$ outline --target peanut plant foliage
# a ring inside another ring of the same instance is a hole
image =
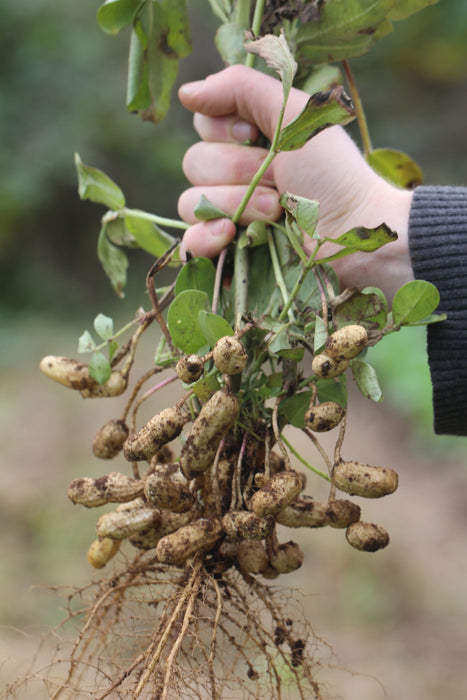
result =
[[[97,243],[97,254],[116,293],[123,297],[129,263],[125,249],[141,248],[149,254],[145,302],[123,328],[115,329],[113,320],[100,312],[79,338],[78,352],[89,356],[88,362],[49,354],[40,365],[45,375],[91,399],[127,395],[125,409],[98,430],[92,448],[96,458],[115,461],[97,480],[81,474],[69,485],[68,499],[85,508],[109,507],[96,518],[96,537],[86,557],[93,568],[112,571],[89,586],[90,602],[71,653],[54,658],[66,663],[66,675],[44,677],[53,697],[71,697],[85,682],[87,697],[222,697],[223,688],[233,683],[241,697],[282,697],[283,688],[293,688],[299,698],[325,697],[315,677],[321,663],[311,628],[267,582],[299,569],[305,556],[298,544],[278,534],[277,526],[342,529],[349,544],[359,551],[374,552],[388,546],[389,536],[382,525],[366,522],[352,497],[379,498],[395,492],[399,477],[392,467],[370,466],[343,454],[348,403],[347,382],[352,376],[363,395],[378,403],[383,393],[371,361],[371,347],[402,327],[439,322],[437,288],[420,280],[405,285],[397,292],[391,309],[379,288],[340,289],[331,262],[360,251],[368,255],[398,238],[383,221],[373,229],[358,227],[340,234],[327,254],[329,240],[318,233],[319,203],[289,192],[280,193],[284,216],[276,223],[257,221],[238,230],[237,239],[215,260],[190,257],[180,262],[177,233],[187,228],[185,222],[129,207],[121,188],[106,174],[76,157],[80,197],[106,206]],[[429,5],[431,0],[325,0],[295,1],[210,0],[209,4],[220,24],[214,41],[226,64],[245,63],[282,81],[283,106],[267,156],[232,221],[237,222],[264,170],[279,152],[299,149],[323,129],[362,117],[360,102],[347,60],[364,53],[395,27],[393,23]],[[131,31],[126,107],[156,124],[166,116],[179,62],[191,52],[187,3],[183,0],[107,0],[97,11],[97,23],[108,35]],[[421,180],[421,171],[409,157],[392,150],[366,148],[366,158],[376,170],[403,188]],[[282,116],[292,85],[312,92],[303,111],[284,128]],[[138,410],[157,401],[157,390],[173,383],[173,401],[144,423]],[[134,357],[140,342],[155,342],[154,361],[142,376],[134,376]],[[201,221],[226,215],[203,196],[195,211]],[[313,484],[322,478],[329,484],[329,497],[324,503],[313,498]],[[294,445],[293,430],[306,434],[311,448],[302,456]],[[322,448],[319,434],[335,430],[335,446],[331,455]],[[159,272],[171,269],[171,282],[158,287]],[[304,240],[315,242],[311,254],[305,251]]]

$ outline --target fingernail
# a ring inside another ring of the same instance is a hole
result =
[[[261,213],[265,215],[270,215],[275,214],[278,206],[278,196],[275,194],[269,193],[271,194],[263,194],[259,195],[256,201],[256,209]]]
[[[205,80],[198,80],[200,81],[195,81],[185,84],[180,87],[179,92],[183,95],[187,96],[191,96],[195,94],[204,84]]]
[[[241,143],[249,140],[254,138],[254,128],[251,124],[247,122],[242,120],[238,120],[232,125],[231,132],[232,137],[237,141]]]
[[[214,238],[225,238],[227,235],[228,219],[216,219],[209,222],[209,231],[210,235]]]

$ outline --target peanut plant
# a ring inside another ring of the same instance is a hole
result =
[[[125,248],[142,248],[152,257],[146,279],[150,308],[140,308],[122,329],[115,329],[111,318],[98,313],[92,334],[88,329],[79,337],[78,352],[90,354],[88,363],[50,354],[39,365],[47,376],[87,398],[110,398],[130,393],[123,411],[98,430],[92,446],[96,458],[121,462],[96,480],[79,474],[69,486],[68,499],[86,508],[113,507],[96,519],[96,538],[86,554],[90,565],[101,570],[118,554],[119,563],[109,576],[90,585],[91,599],[62,678],[45,677],[52,697],[223,697],[223,688],[236,688],[236,697],[283,697],[289,690],[301,698],[325,697],[316,677],[320,666],[311,629],[267,583],[300,568],[304,555],[297,542],[283,540],[284,528],[336,528],[357,551],[374,552],[388,546],[389,535],[382,525],[362,520],[361,507],[351,497],[380,498],[396,491],[399,477],[393,468],[363,464],[343,454],[348,406],[347,379],[352,376],[363,395],[378,404],[383,394],[370,360],[372,347],[400,328],[437,322],[438,291],[422,280],[407,283],[395,295],[391,310],[381,289],[341,289],[331,263],[356,252],[372,253],[398,237],[384,222],[372,229],[357,227],[331,240],[318,233],[319,202],[288,192],[280,193],[284,216],[277,222],[256,221],[238,229],[237,240],[214,261],[189,256],[183,263],[178,253],[179,239],[166,231],[187,229],[185,222],[128,207],[123,192],[109,176],[76,157],[80,197],[107,206],[96,246],[99,259],[117,295],[124,294],[128,264]],[[220,21],[215,43],[225,64],[244,63],[281,80],[284,99],[267,158],[254,177],[232,220],[237,223],[262,175],[278,153],[299,149],[324,128],[358,119],[366,158],[371,166],[400,187],[414,186],[421,178],[420,168],[404,153],[371,147],[366,121],[348,59],[365,53],[400,20],[432,3],[428,0],[255,0],[210,0],[211,9]],[[156,124],[166,116],[179,61],[190,53],[190,28],[185,0],[107,0],[96,13],[101,28],[112,35],[131,27],[127,107]],[[304,110],[285,127],[282,119],[292,85],[311,93]],[[174,383],[174,402],[141,424],[139,408],[157,400],[157,390]],[[142,376],[133,377],[134,355],[143,340],[156,345],[153,363]],[[201,221],[225,215],[203,196],[195,212]],[[305,456],[296,450],[290,428],[305,434],[311,445]],[[329,486],[327,502],[313,498],[314,480],[325,480]],[[329,455],[320,442],[320,433],[335,431],[334,450]],[[164,287],[157,286],[159,272],[172,269],[172,281]]]

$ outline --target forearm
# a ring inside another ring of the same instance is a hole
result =
[[[439,289],[441,301],[437,311],[447,313],[447,320],[428,326],[428,356],[433,386],[434,426],[435,432],[442,434],[467,435],[467,296],[465,285],[467,274],[467,188],[439,187],[420,187],[415,190],[409,220],[409,244],[414,276],[432,282]]]

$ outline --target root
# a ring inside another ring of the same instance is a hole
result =
[[[85,589],[76,590],[69,598],[67,619],[45,640],[53,651],[46,667],[30,669],[28,675],[7,688],[2,698],[17,698],[26,685],[42,685],[53,699],[90,698],[100,700],[107,698],[196,699],[232,697],[245,699],[294,697],[309,700],[323,700],[322,691],[315,678],[322,665],[320,654],[321,642],[314,635],[302,612],[297,611],[293,593],[271,589],[254,576],[240,573],[232,568],[221,575],[209,573],[209,559],[194,558],[181,572],[157,563],[148,551],[137,556],[108,578],[97,581]],[[75,627],[78,619],[81,624],[70,647],[68,626]],[[88,606],[83,609],[83,598],[88,596]]]

